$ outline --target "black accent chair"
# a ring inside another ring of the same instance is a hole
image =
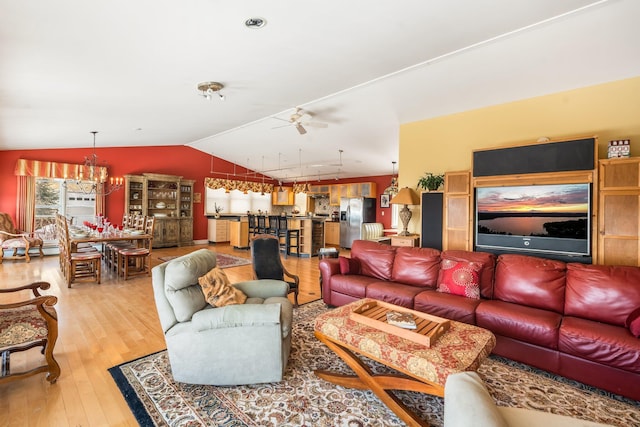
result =
[[[250,244],[252,265],[255,279],[261,280],[265,279],[280,280],[285,281],[289,286],[289,293],[294,293],[294,307],[298,307],[299,281],[299,277],[287,271],[283,265],[280,254],[280,245],[277,237],[269,234],[262,234],[254,237]]]

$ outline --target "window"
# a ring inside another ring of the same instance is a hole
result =
[[[263,211],[267,211],[271,210],[271,193],[262,194],[249,191],[246,195],[240,190],[233,190],[228,193],[223,189],[215,189],[206,188],[206,205],[205,214],[210,215],[216,214],[215,207],[221,208],[221,213],[242,214],[246,213],[247,211],[256,212],[259,210]]]
[[[399,215],[400,205],[398,204],[392,204],[391,207],[391,228],[395,229],[399,228]]]
[[[75,181],[52,178],[36,178],[35,230],[43,234],[48,246],[57,244],[57,238],[55,235],[55,221],[56,212],[73,219],[73,224],[82,224],[83,221],[88,220],[94,221],[96,212],[96,203],[95,194],[85,194]],[[84,184],[87,188],[92,183],[88,182]]]

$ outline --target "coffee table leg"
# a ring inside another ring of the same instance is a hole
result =
[[[441,396],[443,395],[442,386],[421,382],[405,376],[388,374],[384,375],[375,375],[365,363],[353,352],[347,348],[333,341],[321,333],[316,331],[315,336],[342,359],[353,370],[357,376],[351,376],[323,370],[316,370],[315,374],[322,379],[341,386],[360,389],[370,389],[403,421],[410,427],[428,427],[428,423],[421,419],[390,391],[390,389],[416,391]]]

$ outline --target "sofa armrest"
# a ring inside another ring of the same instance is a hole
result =
[[[509,427],[478,374],[474,372],[462,372],[449,375],[446,380],[444,397],[445,401],[444,410],[444,425],[448,427],[462,427],[473,426],[496,427]]]
[[[331,276],[340,274],[340,266],[339,259],[333,258],[326,258],[319,261],[319,267],[320,273],[322,280],[322,296],[325,303],[330,304],[330,298],[331,280]]]
[[[192,318],[192,327],[199,332],[212,329],[230,328],[248,326],[280,325],[281,304],[237,304],[217,308],[205,309],[194,314]]]
[[[232,285],[240,290],[250,298],[260,298],[265,299],[271,297],[287,297],[289,286],[285,281],[266,279],[261,280],[254,280],[235,283]]]

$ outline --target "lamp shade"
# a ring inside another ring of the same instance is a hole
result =
[[[408,187],[404,187],[399,191],[397,195],[390,200],[391,204],[416,205],[420,203],[419,197],[416,192],[412,189]]]

